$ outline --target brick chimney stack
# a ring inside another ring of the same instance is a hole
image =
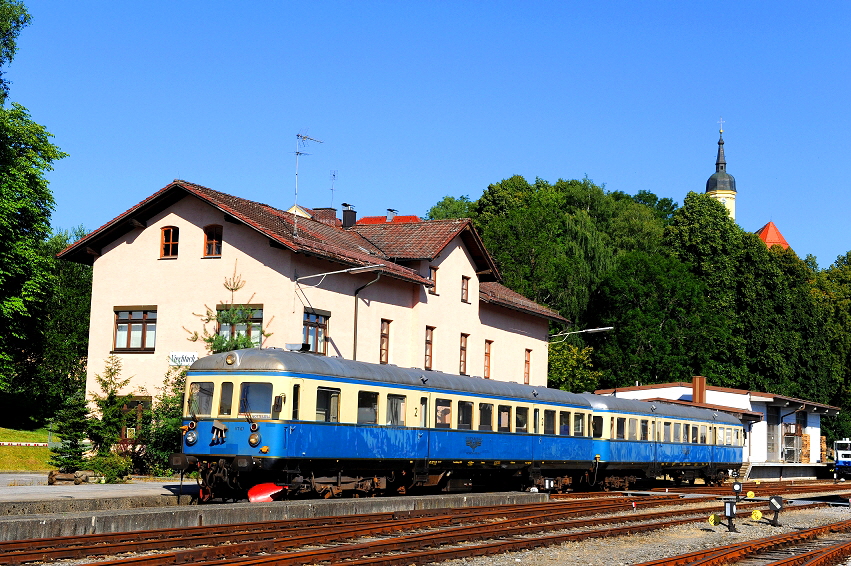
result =
[[[313,208],[314,216],[314,220],[327,224],[327,225],[336,226],[337,223],[336,210],[335,208]]]
[[[355,225],[357,218],[356,212],[351,204],[346,203],[342,203],[343,206],[342,225],[343,228],[349,228]]]

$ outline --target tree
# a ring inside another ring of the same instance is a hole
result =
[[[471,202],[468,196],[462,196],[458,198],[450,196],[445,196],[442,200],[429,209],[426,215],[427,220],[463,218],[470,218],[472,214],[472,210],[475,203]]]
[[[592,356],[593,348],[588,346],[582,347],[562,341],[549,344],[549,357],[548,387],[560,389],[576,393],[591,392],[597,389],[602,372],[593,369]]]
[[[56,413],[55,421],[56,431],[61,440],[60,447],[50,448],[51,456],[49,464],[57,467],[60,472],[68,473],[83,469],[85,460],[84,455],[86,450],[84,443],[88,427],[88,410],[84,392],[81,390],[66,397],[64,404]]]
[[[18,0],[0,0],[0,67],[4,66],[12,61],[17,50],[17,38],[19,34],[31,21],[31,17],[22,1]],[[4,104],[9,92],[9,82],[2,75],[2,70],[0,70],[0,105]]]
[[[226,308],[213,310],[208,305],[204,315],[195,314],[202,320],[203,325],[201,333],[184,328],[190,335],[188,339],[193,342],[200,340],[204,342],[210,354],[233,350],[257,347],[258,342],[262,344],[262,339],[271,335],[264,330],[259,324],[252,323],[254,309],[246,304],[236,304],[235,299],[235,293],[243,288],[246,283],[237,272],[236,262],[233,277],[225,278],[224,286],[231,294],[231,300],[226,304]],[[207,324],[212,324],[214,328],[213,332],[208,331]],[[250,303],[254,295],[246,302]]]
[[[170,367],[165,376],[163,386],[159,394],[155,399],[151,409],[149,418],[146,418],[140,440],[146,445],[143,460],[148,471],[153,475],[172,475],[169,466],[169,455],[180,451],[181,447],[182,434],[180,428],[182,422],[184,391],[186,372],[186,368],[178,367]]]
[[[132,394],[121,394],[120,391],[128,385],[131,378],[121,378],[122,363],[119,357],[112,355],[107,358],[103,372],[94,376],[100,388],[100,393],[91,393],[92,400],[97,409],[97,414],[90,419],[88,435],[98,455],[103,456],[108,455],[121,438],[126,419],[124,408],[130,401]]]

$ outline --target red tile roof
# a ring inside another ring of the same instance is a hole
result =
[[[417,216],[413,215],[403,215],[405,216],[396,215],[388,223],[387,216],[368,216],[358,219],[356,223],[357,225],[372,224],[401,223],[419,222],[423,221]]]
[[[480,301],[493,304],[539,316],[552,320],[565,323],[569,322],[566,318],[562,317],[558,312],[541,305],[523,296],[496,282],[479,282],[480,297]]]
[[[771,248],[775,244],[782,246],[784,249],[788,249],[789,245],[779,230],[773,222],[769,222],[758,230],[755,233],[764,241],[767,247]]]

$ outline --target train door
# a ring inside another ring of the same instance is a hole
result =
[[[663,447],[661,443],[662,427],[662,423],[655,415],[650,420],[650,425],[651,451],[652,465],[647,475],[652,478],[661,473],[661,460],[663,453]]]
[[[280,419],[286,421],[298,421],[305,418],[306,414],[303,404],[303,393],[305,388],[304,379],[296,378],[288,381],[287,390],[281,392],[284,398],[283,409],[280,413]],[[290,424],[282,436],[287,457],[291,457],[290,448],[293,444],[292,440],[301,433],[297,424]]]
[[[431,421],[431,412],[433,405],[433,401],[431,393],[420,393],[416,401],[414,416],[416,420],[416,454],[418,455],[415,466],[417,474],[428,474],[428,462],[431,458],[431,453],[432,452],[430,427],[434,425]]]

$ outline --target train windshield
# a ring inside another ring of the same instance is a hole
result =
[[[842,451],[843,452],[851,452],[851,442],[836,442],[835,449],[838,452]]]
[[[249,416],[253,418],[271,418],[272,396],[272,383],[256,383],[248,382],[241,385],[239,405],[239,412],[240,416]]]
[[[198,416],[210,416],[211,412],[214,387],[213,382],[194,382],[189,385],[188,408],[188,414]]]

